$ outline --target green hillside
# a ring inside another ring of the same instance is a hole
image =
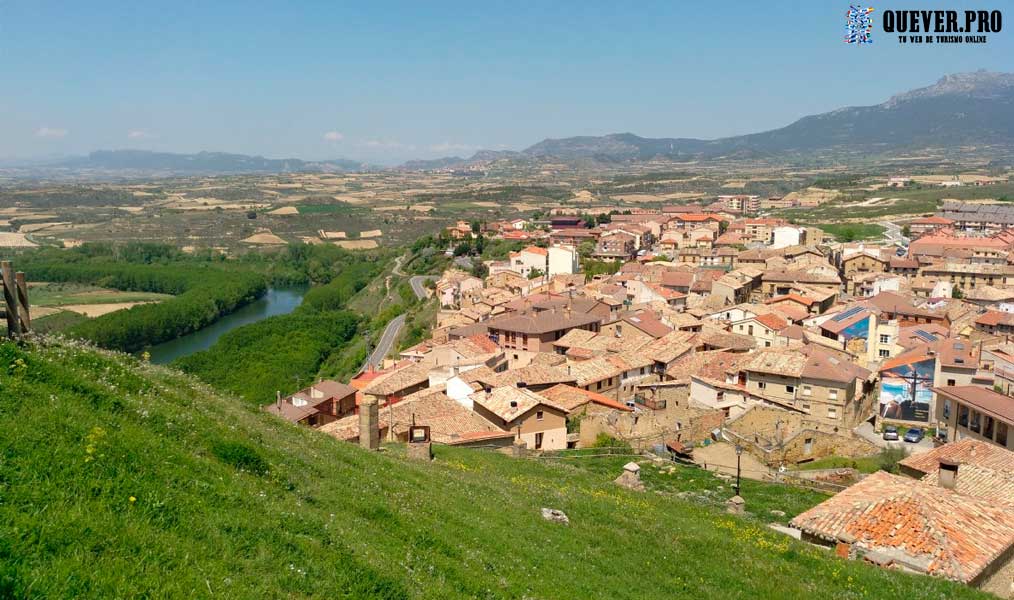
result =
[[[23,351],[8,342],[0,346],[0,598],[132,598],[136,597],[301,598],[964,598],[982,597],[977,592],[937,580],[890,572],[829,557],[826,553],[768,531],[761,520],[734,518],[668,494],[628,492],[610,483],[616,472],[506,457],[488,453],[440,448],[434,464],[409,463],[396,449],[374,454],[264,415],[240,400],[222,397],[185,375],[124,356],[90,351],[65,341]],[[543,521],[540,507],[562,508],[572,520],[569,526]]]

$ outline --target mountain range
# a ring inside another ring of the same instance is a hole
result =
[[[499,153],[483,151],[468,159],[452,158],[406,163],[403,168],[464,167],[498,159],[554,160],[563,161],[586,160],[617,162],[662,159],[685,160],[727,158],[790,157],[794,155],[818,156],[825,153],[853,153],[866,155],[895,151],[911,151],[927,148],[1000,146],[1008,150],[1014,149],[1014,73],[976,72],[947,75],[933,85],[899,94],[878,105],[842,108],[826,113],[804,117],[784,127],[759,133],[708,140],[689,138],[647,138],[625,133],[544,140],[519,152]]]
[[[407,162],[397,168],[414,171],[484,167],[494,164],[524,164],[545,162],[618,163],[659,159],[678,161],[718,159],[779,159],[836,160],[850,156],[865,156],[945,148],[950,154],[986,148],[999,153],[1014,153],[1014,74],[979,71],[945,76],[932,85],[898,94],[878,105],[850,107],[804,117],[784,127],[758,133],[708,140],[692,138],[646,138],[630,133],[546,139],[520,151],[481,150],[468,158],[456,156]],[[33,172],[66,172],[107,175],[166,175],[360,171],[375,168],[364,163],[346,159],[311,161],[293,158],[279,159],[213,152],[182,154],[136,150],[101,150],[85,156],[19,165]],[[1,167],[15,167],[7,161]]]

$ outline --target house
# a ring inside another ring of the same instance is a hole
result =
[[[549,223],[552,230],[577,229],[585,227],[583,219],[579,216],[568,215],[552,216]]]
[[[760,200],[759,196],[753,195],[720,195],[717,200],[724,206],[725,210],[734,213],[756,213],[760,208]]]
[[[790,325],[783,317],[773,313],[759,314],[734,323],[729,327],[732,332],[751,336],[757,340],[757,347],[788,346],[789,339],[779,334]]]
[[[969,437],[958,441],[944,444],[925,452],[913,453],[898,463],[900,474],[932,484],[946,483],[954,485],[950,489],[963,494],[991,500],[1014,503],[1014,452],[994,444]]]
[[[458,220],[455,225],[447,226],[446,231],[450,238],[455,240],[468,239],[475,237],[475,234],[473,233],[471,224],[468,221]]]
[[[851,428],[867,417],[868,381],[872,373],[840,356],[808,344],[797,350],[759,350],[741,367],[746,376],[745,389],[753,395],[762,398],[765,402],[807,414],[816,421],[837,427]]]
[[[400,402],[383,406],[378,412],[378,426],[381,439],[393,439],[404,442],[408,440],[409,428],[415,425],[430,426],[431,440],[436,443],[449,444],[478,435],[500,437],[505,433],[512,437],[509,432],[463,406],[439,390],[423,389],[407,396]],[[352,415],[323,425],[319,430],[343,441],[358,441],[360,433],[360,419],[358,415]]]
[[[277,401],[261,407],[262,411],[281,417],[291,422],[316,427],[356,412],[356,396],[357,390],[352,386],[332,380],[321,380],[315,384],[301,390],[285,398],[279,397]]]
[[[541,395],[523,387],[505,386],[476,392],[471,396],[475,413],[495,425],[502,430],[515,432],[515,439],[525,442],[528,448],[535,450],[559,450],[567,448],[567,410]]]
[[[580,269],[578,252],[574,246],[554,244],[547,249],[547,255],[546,272],[550,278],[558,275],[569,275],[577,273]]]
[[[957,386],[940,386],[933,388],[938,398],[936,409],[937,431],[938,436],[945,440],[958,441],[969,438],[991,443],[1009,450],[1014,450],[1014,398],[984,387],[973,385],[961,385]]]
[[[611,411],[632,412],[631,408],[626,405],[599,393],[564,384],[560,384],[539,392],[539,395],[549,400],[555,405],[566,410],[569,418],[590,414],[607,413]]]
[[[462,297],[476,290],[481,290],[484,284],[483,280],[459,269],[450,269],[445,271],[435,285],[436,294],[439,299],[442,308],[460,308]]]
[[[637,251],[636,238],[632,235],[621,231],[605,232],[599,238],[594,252],[592,256],[597,259],[613,261],[620,260],[624,261],[632,259],[635,255]]]
[[[910,233],[912,237],[917,238],[924,235],[932,233],[940,229],[953,227],[956,223],[952,220],[941,216],[932,216],[919,218],[909,222]]]
[[[1014,345],[1006,343],[990,348],[984,348],[981,353],[980,362],[981,366],[993,374],[994,389],[1010,396],[1014,396]]]
[[[860,558],[879,566],[946,578],[1002,595],[1010,593],[1010,571],[1014,545],[1014,505],[961,493],[946,482],[936,485],[878,471],[791,520],[791,526],[800,530],[804,541],[831,547],[840,558]]]
[[[499,317],[486,322],[489,337],[507,352],[512,366],[522,366],[532,359],[532,354],[540,352],[553,352],[553,342],[561,338],[571,329],[585,329],[591,331],[599,331],[601,319],[597,314],[579,313],[565,309],[538,312],[527,312]]]
[[[547,272],[548,259],[549,253],[547,249],[536,246],[529,246],[517,252],[511,252],[509,255],[509,262],[512,270],[527,278],[531,279],[537,276],[544,276]]]

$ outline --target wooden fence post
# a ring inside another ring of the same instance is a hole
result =
[[[24,272],[19,271],[15,273],[15,278],[17,289],[17,294],[19,306],[19,316],[21,320],[21,329],[23,334],[31,332],[31,324],[30,307],[28,295],[28,289]]]
[[[3,291],[6,310],[6,318],[9,337],[16,338],[21,336],[21,322],[18,309],[17,290],[16,281],[10,261],[0,261],[0,278],[3,284]]]

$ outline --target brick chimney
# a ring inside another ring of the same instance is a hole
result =
[[[939,462],[938,481],[938,485],[943,488],[951,490],[955,489],[957,482],[959,462],[948,459],[941,459]]]

